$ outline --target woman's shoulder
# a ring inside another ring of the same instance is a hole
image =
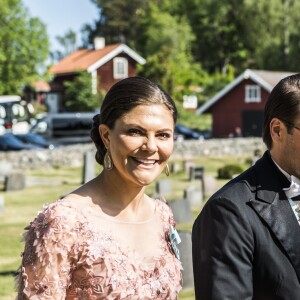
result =
[[[171,210],[165,198],[163,197],[165,196],[159,196],[159,197],[152,199],[154,200],[157,207],[163,210],[168,211],[170,212]]]
[[[45,204],[42,210],[38,212],[36,217],[32,223],[39,222],[48,223],[52,222],[53,223],[60,223],[62,227],[74,226],[72,225],[80,220],[85,218],[83,211],[83,206],[81,202],[76,200],[76,198],[70,197],[59,199],[54,202],[50,204]]]
[[[54,214],[64,214],[68,213],[72,215],[72,214],[76,214],[79,210],[80,212],[79,207],[80,207],[79,202],[76,202],[73,198],[72,200],[68,198],[61,198],[50,204],[48,204],[44,205],[44,212],[50,211]]]
[[[155,199],[156,206],[156,210],[160,216],[162,220],[166,222],[170,225],[174,226],[175,224],[172,211],[170,207],[163,196],[159,196],[161,197]]]
[[[60,199],[52,203],[45,205],[42,210],[38,212],[36,216],[25,229],[23,235],[23,239],[30,242],[29,244],[35,244],[30,241],[43,241],[44,244],[56,242],[64,245],[68,245],[76,240],[81,236],[83,236],[82,233],[88,230],[88,218],[83,214],[80,206],[74,201],[67,201],[64,199]]]

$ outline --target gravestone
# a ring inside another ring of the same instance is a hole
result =
[[[168,179],[163,179],[156,182],[156,193],[159,195],[166,196],[171,194],[173,189],[172,186],[172,180]]]
[[[206,190],[205,191],[207,196],[211,196],[213,194],[217,191],[219,187],[218,186],[217,181],[213,176],[209,175],[204,177],[205,187]]]
[[[4,188],[4,191],[15,191],[24,189],[26,184],[25,183],[25,175],[21,173],[11,173],[5,176]]]
[[[188,223],[192,222],[193,218],[190,206],[190,204],[187,199],[182,199],[178,200],[168,201],[167,203],[171,209],[173,213],[174,219],[176,223]]]
[[[171,167],[170,169],[171,173],[177,173],[181,171],[181,164],[178,162],[172,162],[170,166]]]
[[[7,162],[1,161],[0,162],[0,175],[6,175],[12,172],[12,164]]]
[[[9,163],[4,161],[0,161],[0,181],[1,183],[5,183],[5,178],[10,172],[11,174],[12,169],[12,165]]]
[[[180,260],[182,264],[183,269],[182,273],[183,279],[183,288],[193,288],[194,286],[193,268],[192,261],[192,247],[191,232],[185,231],[178,231],[178,233],[181,239],[181,243],[177,245],[179,250],[180,256]]]
[[[1,174],[0,175],[0,183],[4,183],[5,181],[5,175]]]
[[[191,210],[199,208],[204,199],[203,194],[203,192],[201,188],[197,188],[192,186],[190,187],[186,187],[188,188],[184,189],[184,198],[187,199],[190,204]]]
[[[3,213],[4,211],[4,207],[5,201],[4,203],[4,198],[1,194],[0,197],[0,213]]]
[[[189,173],[189,179],[190,181],[197,180],[202,180],[204,177],[204,167],[202,166],[190,166]]]
[[[86,151],[84,154],[83,174],[82,183],[86,183],[94,178],[95,178],[96,174],[95,169],[95,161],[94,152],[92,151]]]
[[[190,168],[195,166],[195,164],[192,160],[188,159],[185,159],[183,162],[183,169],[185,173],[189,173],[190,172]]]
[[[201,184],[202,193],[203,195],[203,199],[205,196],[205,189],[204,172],[204,167],[202,166],[191,166],[189,172],[189,180],[192,181],[196,180],[200,180]]]

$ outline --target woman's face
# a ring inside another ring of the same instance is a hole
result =
[[[106,140],[105,144],[109,147],[114,165],[114,169],[108,172],[116,172],[124,180],[140,186],[144,186],[149,184],[155,180],[165,167],[168,160],[173,150],[174,137],[173,139],[174,123],[172,113],[164,104],[156,104],[154,105],[140,105],[136,107],[115,122],[114,130],[109,129],[106,125],[101,125],[106,134],[104,134]]]

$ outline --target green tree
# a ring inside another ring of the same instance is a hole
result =
[[[185,15],[196,37],[193,43],[193,54],[196,61],[202,62],[204,68],[211,74],[215,72],[226,72],[227,66],[233,66],[238,74],[246,68],[251,68],[277,70],[299,70],[300,64],[300,60],[298,59],[300,47],[299,41],[300,35],[298,28],[300,17],[300,5],[299,1],[291,0],[225,0],[221,1],[217,0],[188,0],[179,2],[177,13]]]
[[[161,83],[162,85],[169,93],[174,94],[179,86],[187,88],[191,85],[196,85],[201,84],[206,74],[202,69],[200,64],[195,62],[191,54],[191,46],[194,36],[189,25],[184,17],[174,16],[166,11],[161,11],[156,5],[152,4],[148,10],[144,12],[143,19],[143,32],[144,46],[142,50],[147,59],[147,63],[139,70],[141,74],[154,80]]]
[[[76,32],[70,29],[62,36],[56,36],[56,39],[60,45],[62,50],[57,50],[50,53],[51,59],[55,62],[60,60],[73,52],[78,49],[77,42],[77,37]]]
[[[94,30],[92,25],[90,24],[84,24],[81,29],[81,44],[80,48],[89,48],[90,44],[91,46],[90,39],[92,42],[91,38],[93,31]]]
[[[23,86],[27,83],[32,81],[35,77],[39,76],[38,72],[40,71],[46,60],[49,52],[49,43],[45,25],[37,18],[31,18],[27,9],[20,0],[0,0],[0,60],[0,94],[21,94]]]
[[[174,16],[178,10],[178,4],[182,0],[152,0],[148,1],[142,0],[90,0],[99,8],[99,19],[95,22],[94,26],[87,25],[87,27],[83,28],[83,31],[87,30],[90,31],[89,38],[89,43],[92,44],[94,36],[101,36],[105,37],[108,44],[119,42],[125,43],[134,49],[140,52],[144,42],[143,35],[144,26],[142,25],[144,20],[144,12],[146,12],[150,9],[151,5],[155,5],[160,8],[160,11],[169,13]]]
[[[132,48],[136,49],[136,45],[138,37],[141,33],[142,11],[148,6],[147,1],[141,0],[90,0],[96,4],[99,9],[99,19],[95,23],[95,25],[90,35],[90,42],[92,42],[95,36],[101,36],[105,37],[108,44],[119,42],[127,43]]]
[[[283,15],[281,0],[266,1],[268,0],[257,1],[251,0],[248,6],[248,14],[252,16],[250,21],[248,33],[247,32],[248,40],[248,46],[252,54],[251,57],[251,61],[255,68],[259,69],[280,70],[282,67],[280,60],[282,60],[281,49],[283,40],[282,39],[282,31],[283,27],[281,23]]]
[[[180,11],[187,16],[190,25],[196,37],[193,43],[193,53],[196,60],[203,63],[203,67],[211,73],[217,71],[221,71],[226,72],[226,68],[231,64],[238,70],[242,69],[246,65],[249,54],[248,50],[246,46],[247,30],[246,22],[250,19],[247,15],[246,0],[226,0],[222,1],[216,0],[188,0],[180,2]]]
[[[298,25],[300,21],[300,5],[299,1],[291,0],[279,0],[256,2],[253,0],[253,12],[259,13],[253,17],[253,21],[256,26],[253,31],[251,39],[257,42],[256,47],[254,50],[254,57],[257,67],[262,69],[299,71],[300,65],[299,57],[300,49],[299,38],[300,40],[300,34],[298,29]]]
[[[65,106],[68,111],[91,111],[95,109],[100,107],[100,101],[104,94],[100,92],[98,96],[92,93],[92,78],[90,73],[83,71],[77,75],[73,81],[66,81],[64,84],[65,88],[66,88],[64,96],[64,100]]]

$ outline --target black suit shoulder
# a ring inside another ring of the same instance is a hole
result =
[[[252,212],[247,203],[252,196],[252,183],[255,179],[255,173],[252,167],[229,182],[209,199],[194,223],[192,233],[193,260],[195,287],[196,299],[251,299],[252,295],[252,283],[248,279],[252,277],[253,250],[255,245],[251,221]]]
[[[216,199],[226,199],[229,201],[237,202],[246,201],[246,195],[252,195],[255,191],[256,181],[256,177],[255,166],[251,167],[238,176],[231,180],[226,184],[222,188],[212,195],[208,201],[208,203]]]
[[[233,300],[248,299],[262,300],[271,299],[298,299],[300,294],[300,287],[297,275],[300,265],[298,240],[290,237],[299,237],[299,226],[288,201],[282,189],[286,178],[278,169],[270,157],[266,154],[253,166],[237,177],[231,180],[208,200],[194,223],[192,233],[192,246],[195,289],[196,299],[203,300],[218,300],[229,299]]]

